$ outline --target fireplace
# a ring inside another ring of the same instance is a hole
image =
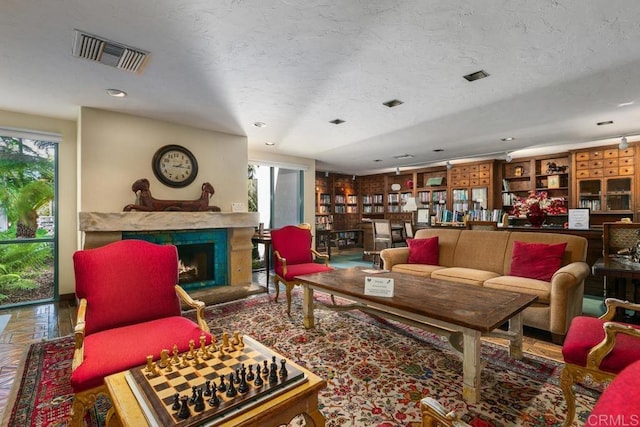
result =
[[[146,232],[122,232],[122,239],[138,239],[160,244],[171,244],[177,247],[179,259],[179,283],[186,291],[197,289],[228,285],[227,264],[227,233],[225,229],[204,229],[195,231],[173,230]]]
[[[199,277],[185,287],[199,288],[203,287],[240,286],[252,284],[252,237],[259,222],[259,214],[254,212],[186,212],[169,211],[165,212],[79,212],[79,228],[83,233],[82,248],[88,249],[102,246],[111,242],[127,238],[141,239],[159,243],[170,243],[176,245],[181,258],[191,258],[191,261],[183,259],[183,263],[190,264],[195,257],[197,264],[205,262],[206,278]],[[198,267],[198,275],[200,275],[203,267]],[[194,249],[199,255],[193,255]],[[203,257],[208,260],[202,261]]]

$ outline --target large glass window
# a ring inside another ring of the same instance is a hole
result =
[[[56,210],[57,146],[55,142],[32,139],[0,134],[0,306],[4,307],[12,305],[46,301],[56,299],[58,294],[57,279],[57,227]]]
[[[298,224],[303,221],[303,172],[299,170],[273,166],[255,165],[249,165],[249,207],[260,214],[260,221],[266,229],[279,228],[285,225]]]

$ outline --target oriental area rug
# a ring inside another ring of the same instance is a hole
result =
[[[327,381],[327,386],[319,396],[320,410],[327,420],[327,426],[362,426],[367,427],[420,426],[420,400],[427,396],[435,398],[449,410],[455,410],[463,420],[475,427],[528,426],[561,426],[565,418],[566,406],[559,384],[559,374],[562,364],[526,353],[522,361],[509,358],[506,348],[492,343],[482,342],[482,358],[486,365],[482,372],[482,398],[478,404],[468,404],[462,400],[462,361],[449,349],[447,341],[429,332],[355,311],[339,313],[316,310],[316,329],[306,330],[302,325],[301,291],[295,289],[290,319],[286,314],[286,301],[275,303],[265,294],[238,301],[206,308],[206,317],[212,333],[218,337],[224,332],[238,331],[253,338],[274,349],[288,359],[312,371]],[[25,359],[23,372],[16,379],[15,401],[6,411],[4,423],[10,426],[65,426],[72,398],[69,382],[74,339],[70,336],[32,345]],[[582,425],[601,392],[582,387],[576,387],[577,425]],[[85,418],[88,426],[102,426],[110,402],[103,398]],[[304,421],[295,419],[291,424],[297,426]]]

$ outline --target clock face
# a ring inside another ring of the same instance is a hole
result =
[[[198,170],[197,162],[194,155],[190,151],[183,147],[176,145],[168,145],[159,149],[154,156],[152,165],[154,173],[159,180],[165,184],[172,187],[183,187],[188,185],[193,182],[197,174]]]

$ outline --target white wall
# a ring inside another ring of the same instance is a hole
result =
[[[121,211],[125,205],[135,202],[135,196],[130,187],[139,178],[149,178],[151,194],[157,199],[188,200],[200,198],[202,184],[209,181],[216,191],[208,204],[220,207],[223,212],[231,212],[231,202],[247,203],[247,137],[219,133],[171,123],[97,109],[83,107],[80,112],[79,131],[81,191],[80,211],[114,212]],[[183,188],[174,188],[163,185],[154,175],[151,166],[153,155],[161,147],[170,144],[183,145],[194,154],[199,166],[198,175],[192,184]]]
[[[78,232],[76,202],[77,198],[76,185],[77,180],[76,157],[76,145],[77,135],[75,122],[40,116],[0,110],[0,127],[29,130],[43,132],[62,134],[62,141],[59,145],[58,156],[59,160],[58,171],[59,204],[58,208],[59,256],[59,294],[73,293],[75,286],[72,258],[72,254],[76,250],[78,241]]]

